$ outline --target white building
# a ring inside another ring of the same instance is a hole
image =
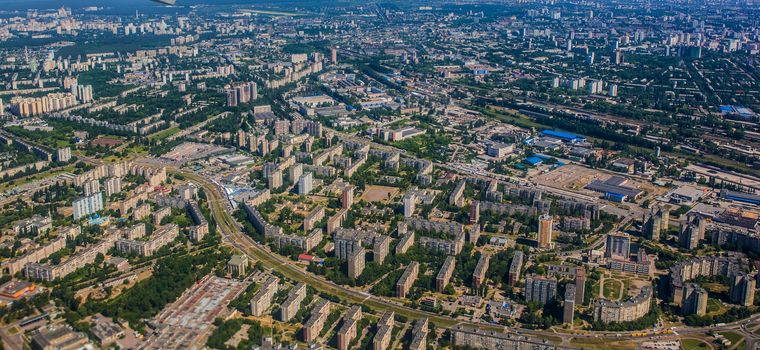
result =
[[[106,197],[109,197],[114,194],[120,193],[122,189],[122,185],[121,178],[117,177],[113,177],[108,179],[104,181],[105,193]]]
[[[313,187],[313,174],[309,172],[300,176],[299,180],[298,189],[298,194],[302,195],[306,195],[310,193],[312,191]]]
[[[68,162],[71,158],[71,151],[69,147],[64,147],[66,148],[61,148],[57,150],[56,155],[56,160],[59,162]]]
[[[92,214],[103,209],[104,207],[102,196],[100,192],[97,192],[90,196],[78,199],[73,202],[73,214],[74,220],[78,220],[82,218]]]

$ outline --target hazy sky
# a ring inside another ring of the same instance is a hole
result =
[[[49,8],[56,8],[61,6],[74,7],[101,6],[136,7],[144,7],[161,6],[148,0],[0,0],[1,5],[0,10],[6,9]],[[204,3],[209,4],[258,4],[276,5],[279,3],[314,3],[325,2],[329,3],[331,1],[319,0],[229,0],[177,0],[177,4],[187,5],[200,4]]]

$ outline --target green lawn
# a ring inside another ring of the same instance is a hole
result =
[[[543,128],[551,128],[549,126],[537,123],[528,117],[527,116],[507,114],[508,113],[500,111],[493,109],[484,109],[475,107],[474,109],[478,110],[487,116],[506,123],[519,126],[528,128],[533,127],[540,129]]]
[[[740,334],[733,332],[718,332],[725,337],[734,345],[738,344],[739,341],[743,340],[743,338]]]
[[[712,298],[708,298],[707,309],[707,313],[710,314],[721,314],[727,310],[724,309],[726,309],[719,300]]]
[[[729,291],[729,287],[721,284],[719,283],[705,283],[701,286],[707,290],[712,293],[717,293],[715,294],[727,292]]]
[[[148,136],[149,141],[150,140],[162,140],[167,138],[178,133],[181,129],[178,127],[171,127],[173,128],[166,129],[155,133]]]
[[[681,340],[683,350],[698,350],[711,349],[710,345],[702,341],[697,339],[693,339],[689,338],[690,339],[682,339],[682,342]]]
[[[570,342],[572,347],[578,348],[582,348],[588,350],[631,350],[636,349],[636,344],[631,341],[618,341],[613,339],[605,338],[573,338]]]
[[[623,292],[626,293],[629,291],[631,283],[631,279],[629,278],[624,278],[626,279],[622,279],[623,285]]]
[[[612,300],[618,300],[622,297],[621,292],[621,286],[623,285],[621,281],[612,279],[604,279],[604,287],[603,294],[605,298]]]

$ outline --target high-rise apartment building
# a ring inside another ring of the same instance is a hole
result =
[[[102,194],[98,192],[89,196],[81,198],[76,200],[72,202],[73,210],[73,217],[75,221],[104,209]]]
[[[534,275],[526,276],[526,281],[524,293],[527,302],[534,301],[544,304],[555,298],[557,291],[557,280],[553,278],[548,278]]]
[[[308,195],[313,189],[313,174],[310,172],[304,174],[300,176],[298,184],[298,194],[303,195]]]
[[[538,246],[541,248],[550,248],[552,243],[553,225],[553,220],[552,216],[548,214],[544,214],[539,217],[538,238]]]

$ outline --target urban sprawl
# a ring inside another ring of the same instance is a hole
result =
[[[387,1],[242,1],[238,4],[151,2],[96,6],[56,4],[27,9],[0,9],[0,349],[511,349],[515,350],[592,349],[760,349],[760,298],[756,298],[760,262],[760,4],[752,1]]]

